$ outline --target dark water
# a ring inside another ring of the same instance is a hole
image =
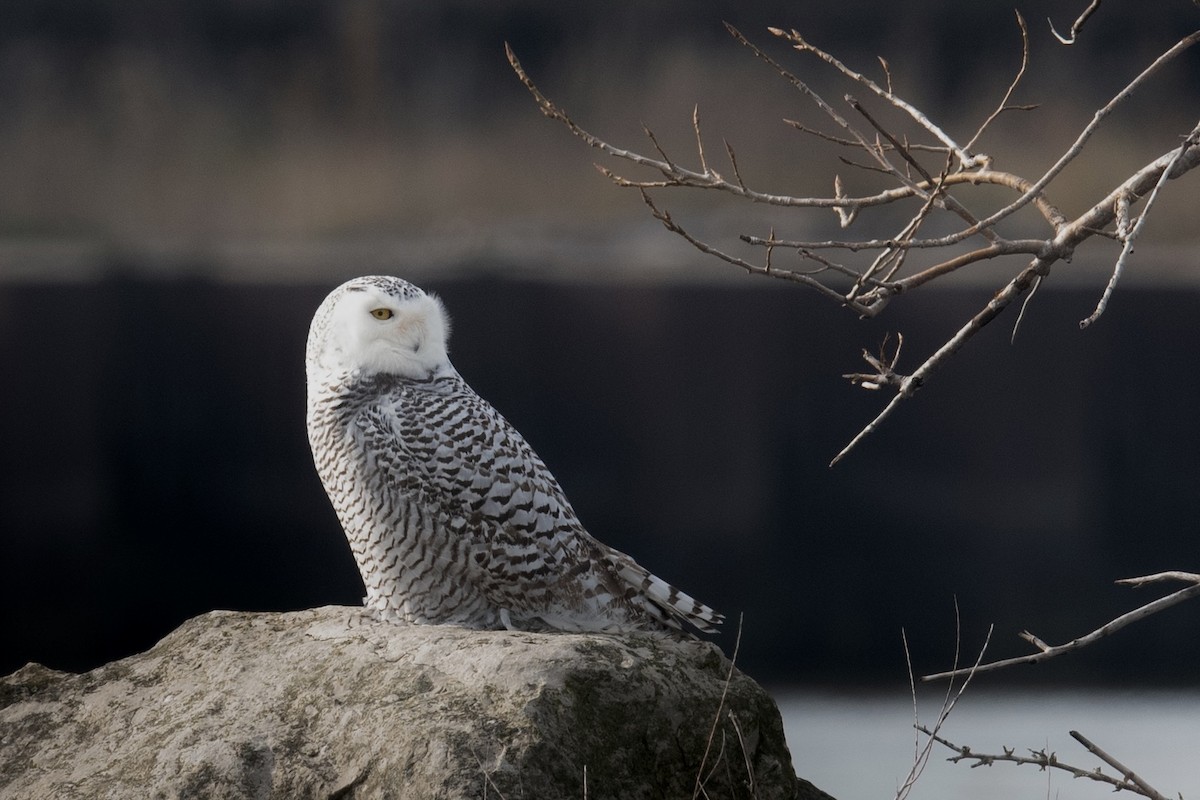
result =
[[[801,290],[752,282],[705,286],[626,286],[475,280],[435,284],[455,320],[451,357],[465,377],[512,420],[553,468],[591,532],[733,617],[745,614],[739,662],[755,676],[821,683],[904,682],[903,628],[919,670],[944,668],[954,655],[956,599],[964,650],[977,649],[992,622],[995,657],[1026,652],[1015,633],[1027,627],[1049,642],[1071,639],[1155,595],[1112,586],[1113,579],[1169,569],[1197,570],[1196,506],[1200,493],[1200,371],[1194,367],[1200,294],[1121,290],[1103,320],[1082,334],[1075,323],[1092,310],[1095,292],[1040,292],[1012,346],[1007,319],[984,331],[853,457],[832,471],[826,463],[885,400],[838,377],[862,367],[859,354],[899,328],[906,336],[901,370],[910,369],[991,297],[988,290],[916,295],[885,319],[866,323]],[[79,670],[147,647],[190,615],[216,608],[279,610],[358,601],[362,592],[351,557],[311,467],[303,423],[303,347],[310,315],[330,286],[262,286],[111,280],[91,284],[0,287],[0,604],[0,673],[32,660]],[[1196,682],[1196,610],[1184,605],[1142,623],[1076,657],[1018,673],[1047,681]]]

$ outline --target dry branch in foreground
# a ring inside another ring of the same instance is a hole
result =
[[[1074,651],[1098,641],[1137,621],[1196,596],[1200,595],[1200,574],[1175,571],[1119,580],[1117,584],[1136,588],[1150,584],[1169,581],[1184,582],[1190,585],[1119,616],[1087,634],[1061,645],[1051,646],[1026,630],[1019,636],[1037,648],[1037,653],[977,665],[969,670],[954,668],[944,672],[923,676],[922,681],[931,681],[990,671],[1020,664],[1036,663]]]
[[[954,763],[968,762],[972,768],[1002,763],[1037,766],[1042,770],[1054,769],[1066,772],[1075,778],[1083,778],[1111,786],[1113,791],[1126,790],[1154,800],[1168,800],[1140,776],[1100,748],[1078,731],[1069,731],[1070,735],[1098,758],[1119,773],[1120,777],[1105,773],[1102,768],[1084,769],[1059,760],[1057,754],[1043,749],[1028,749],[1028,756],[1017,754],[1016,749],[1004,747],[999,755],[973,751],[970,747],[957,745],[937,733],[922,726],[917,726],[919,730],[940,744],[956,752],[948,760]]]
[[[1038,649],[1034,654],[986,663],[980,661],[968,668],[960,668],[956,651],[953,668],[945,672],[923,676],[922,681],[949,679],[951,687],[955,678],[963,677],[968,681],[977,674],[1020,664],[1034,663],[1078,650],[1135,622],[1200,594],[1200,574],[1176,571],[1171,571],[1119,580],[1118,584],[1137,588],[1151,584],[1166,582],[1182,582],[1190,585],[1120,616],[1090,633],[1058,646],[1050,645],[1026,630],[1019,635]],[[1069,735],[1118,774],[1105,773],[1101,767],[1088,770],[1060,761],[1055,753],[1042,749],[1028,749],[1028,755],[1019,755],[1014,748],[1004,747],[999,754],[976,751],[970,747],[958,745],[940,735],[939,725],[931,729],[916,724],[917,729],[928,737],[929,742],[936,742],[955,752],[948,760],[955,763],[966,762],[973,768],[1007,762],[1019,765],[1035,765],[1044,770],[1054,769],[1064,771],[1077,778],[1084,778],[1111,786],[1114,791],[1126,790],[1153,800],[1168,799],[1134,771],[1077,731],[1069,731]]]
[[[909,374],[896,372],[896,358],[867,358],[878,374],[848,374],[851,381],[868,389],[891,388],[894,392],[888,403],[832,461],[835,465],[891,415],[902,402],[927,383],[932,373],[977,333],[1021,297],[1029,298],[1058,261],[1069,261],[1082,243],[1098,235],[1123,244],[1109,283],[1093,314],[1080,324],[1088,327],[1103,313],[1156,197],[1166,184],[1200,165],[1200,123],[1160,156],[1118,181],[1114,189],[1073,220],[1051,203],[1049,189],[1065,168],[1077,160],[1100,125],[1129,97],[1200,40],[1200,30],[1186,36],[1156,58],[1096,112],[1075,140],[1041,176],[1031,179],[998,168],[1001,158],[974,150],[976,141],[1001,113],[1030,109],[1010,101],[1028,66],[1028,30],[1018,12],[1023,52],[1019,69],[996,106],[964,144],[894,91],[885,61],[883,86],[804,39],[798,30],[768,29],[799,53],[814,56],[852,85],[869,103],[847,93],[836,105],[820,96],[808,83],[727,24],[730,34],[824,113],[835,133],[819,131],[790,120],[794,129],[857,153],[867,164],[841,159],[845,164],[887,176],[894,186],[872,194],[852,194],[839,175],[828,197],[801,197],[764,191],[744,181],[733,146],[723,143],[728,168],[718,169],[706,148],[698,108],[691,119],[697,166],[688,167],[667,152],[648,128],[649,155],[617,147],[584,129],[538,89],[507,44],[508,61],[546,116],[563,124],[579,140],[621,162],[658,175],[652,179],[634,179],[597,164],[599,170],[618,186],[638,190],[652,216],[702,252],[752,274],[798,283],[815,290],[862,317],[876,317],[898,296],[977,263],[1005,257],[1020,257],[1024,264],[969,321]],[[654,197],[667,190],[700,190],[724,194],[735,200],[800,210],[833,210],[843,229],[849,229],[864,215],[881,208],[908,207],[907,221],[886,237],[863,235],[821,241],[741,234],[745,254],[727,251],[693,234]],[[1026,207],[1034,207],[1044,227],[1039,236],[1009,239],[998,226]],[[974,211],[981,185],[1007,190],[1010,198],[1002,208],[988,214]],[[899,130],[882,122],[868,104],[901,113],[911,129]],[[921,235],[934,218],[953,222],[954,232],[941,236]],[[1098,2],[1077,19],[1064,43],[1072,42]]]

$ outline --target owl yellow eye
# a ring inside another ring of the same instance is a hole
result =
[[[388,320],[394,316],[393,312],[389,309],[385,308],[377,308],[370,312],[373,317],[379,320]]]

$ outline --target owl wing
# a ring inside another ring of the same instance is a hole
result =
[[[397,455],[376,465],[398,491],[421,498],[422,506],[431,510],[465,542],[472,571],[484,595],[499,608],[538,617],[560,628],[604,627],[605,620],[626,628],[651,620],[678,630],[685,621],[708,633],[722,622],[721,615],[640,566],[633,558],[595,540],[586,532],[556,479],[525,439],[503,416],[456,375],[423,382],[406,381],[390,388],[359,417],[363,435],[378,440],[373,450]]]
[[[611,569],[602,566],[607,549],[587,534],[554,476],[515,428],[456,375],[427,381],[398,381],[362,410],[355,420],[370,452],[377,454],[374,467],[385,474],[387,484],[407,496],[420,498],[421,506],[435,514],[443,525],[455,530],[468,552],[464,554],[485,595],[500,608],[532,610],[557,606],[585,612],[605,595],[622,595],[626,583]]]

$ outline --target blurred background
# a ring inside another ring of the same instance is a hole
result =
[[[782,47],[765,27],[790,27],[880,81],[885,56],[895,88],[964,142],[997,103],[1020,63],[1021,41],[1012,2],[813,0],[809,2],[385,2],[381,0],[8,0],[0,30],[0,674],[30,661],[80,671],[147,648],[190,616],[216,608],[282,610],[360,601],[362,588],[347,546],[312,468],[304,428],[303,347],[312,310],[344,278],[380,271],[404,276],[441,295],[455,322],[451,355],[462,374],[521,430],[550,465],[593,534],[744,624],[738,663],[758,679],[786,686],[906,686],[903,630],[917,671],[949,668],[959,626],[964,654],[975,655],[992,623],[991,657],[1025,654],[1020,629],[1057,643],[1080,635],[1155,595],[1113,586],[1114,579],[1170,569],[1198,570],[1195,511],[1200,489],[1200,372],[1194,368],[1200,258],[1195,174],[1168,186],[1104,318],[1080,333],[1106,282],[1118,247],[1097,239],[1050,276],[1011,345],[1012,312],[983,332],[843,465],[826,464],[886,401],[843,381],[888,334],[905,333],[901,371],[911,370],[976,312],[1024,262],[990,263],[895,301],[881,318],[864,322],[811,291],[746,275],[700,254],[649,217],[637,194],[611,186],[591,165],[600,156],[539,112],[503,58],[507,40],[544,91],[590,130],[617,145],[648,151],[643,122],[678,161],[695,166],[690,114],[698,105],[711,155],[728,139],[747,182],[766,191],[827,195],[839,171],[853,194],[874,191],[883,179],[837,162],[838,150],[782,124],[785,117],[829,129],[812,105],[724,32],[728,20],[834,102],[849,90],[825,64]],[[1027,0],[1031,69],[1012,101],[1041,107],[1002,115],[979,144],[1001,167],[1034,178],[1050,166],[1107,99],[1200,20],[1193,3],[1105,4],[1072,48],[1054,43],[1046,18],[1065,32],[1086,2]],[[1200,55],[1179,59],[1111,118],[1050,195],[1071,216],[1082,212],[1140,166],[1172,148],[1196,124]],[[999,684],[1197,686],[1197,609],[1182,605],[1067,659],[1005,674]],[[786,213],[699,195],[656,196],[688,228],[734,248],[738,233],[827,236],[837,229],[834,214]],[[855,223],[861,236],[891,235],[899,218],[886,211]]]

